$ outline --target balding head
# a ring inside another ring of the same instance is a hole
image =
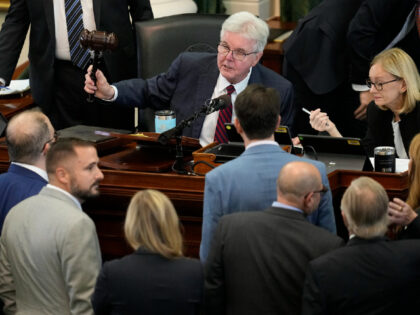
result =
[[[291,162],[285,165],[280,172],[277,181],[277,197],[278,201],[298,208],[309,214],[318,208],[320,197],[320,192],[323,188],[321,176],[317,168],[313,165],[306,162],[297,161],[295,162]]]
[[[6,131],[6,138],[10,160],[13,162],[19,162],[34,165],[38,163],[40,159],[44,161],[46,152],[46,144],[54,139],[54,130],[47,116],[40,111],[35,109],[31,109],[23,112],[13,117],[9,122]]]
[[[360,177],[353,181],[344,194],[341,203],[341,208],[345,223],[350,233],[351,233],[363,238],[370,238],[384,235],[387,230],[389,221],[388,216],[388,204],[389,200],[385,190],[379,183],[372,179],[367,177]]]

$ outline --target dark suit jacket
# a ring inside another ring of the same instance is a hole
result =
[[[0,232],[1,230],[6,216],[11,208],[21,201],[31,196],[38,194],[43,187],[47,184],[47,181],[33,171],[17,165],[11,164],[8,170],[8,172],[0,175]]]
[[[182,53],[173,62],[167,72],[146,80],[136,79],[119,82],[115,85],[118,90],[118,96],[116,102],[130,106],[137,106],[141,108],[148,106],[157,109],[170,108],[176,111],[176,119],[178,123],[200,109],[212,95],[219,73],[216,54],[206,53]],[[292,126],[294,111],[292,104],[293,100],[293,91],[291,83],[278,74],[257,63],[253,70],[248,84],[257,83],[274,88],[278,91],[281,100],[280,111],[282,125]],[[205,117],[201,116],[193,122],[191,127],[184,129],[184,136],[199,138]]]
[[[349,26],[348,38],[352,62],[351,79],[353,83],[364,84],[368,76],[371,61],[374,57],[388,46],[401,30],[410,12],[416,4],[417,0],[367,0],[362,5]],[[420,40],[416,25],[414,26],[404,39],[397,43],[395,47],[403,48],[413,59],[420,69]]]
[[[420,240],[387,241],[384,237],[367,240],[355,237],[349,241],[347,246],[336,250],[312,261],[308,268],[305,283],[303,299],[302,314],[382,314],[410,314],[419,310],[420,302],[418,295],[420,288]]]
[[[347,82],[348,78],[348,73],[349,59],[347,53],[346,35],[349,23],[360,6],[366,0],[324,0],[303,18],[299,22],[298,26],[284,44],[285,56],[286,60],[296,71],[315,94],[325,94],[333,90],[343,82]]]
[[[309,261],[344,244],[343,240],[321,228],[315,226],[305,220],[303,214],[292,210],[272,207],[264,211],[236,213],[222,217],[219,223],[206,264],[205,293],[205,304],[206,314],[300,314],[301,297],[305,272]]]
[[[373,157],[374,148],[378,146],[395,146],[394,142],[392,125],[393,115],[392,111],[388,110],[384,111],[377,107],[373,101],[368,105],[367,114],[368,129],[363,142],[364,146],[368,155]],[[420,102],[417,102],[415,109],[411,112],[407,114],[401,114],[400,119],[399,126],[405,149],[408,155],[410,142],[415,135],[420,132]]]
[[[132,254],[119,259],[105,263],[100,273],[92,299],[92,303],[95,314],[125,314],[178,314],[182,315],[197,314],[202,301],[203,281],[202,265],[198,260],[186,258],[167,259],[158,254],[152,253],[140,248]]]
[[[35,101],[47,115],[53,103],[55,46],[55,34],[53,2],[42,0],[13,0],[0,34],[0,76],[7,81],[11,80],[29,25],[31,26],[29,51],[31,91]],[[130,13],[134,24],[134,22],[153,18],[149,0],[92,0],[97,30],[116,33],[119,41],[118,49],[109,54],[105,54],[105,64],[108,71],[108,79],[112,82],[135,77],[137,72],[136,61],[136,50],[134,36],[134,29],[129,19]]]

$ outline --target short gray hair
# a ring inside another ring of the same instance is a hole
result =
[[[267,39],[269,35],[269,28],[266,22],[262,20],[254,15],[245,11],[244,11],[233,14],[225,20],[222,26],[220,36],[222,39],[226,31],[240,34],[245,37],[252,40],[256,40],[256,45],[255,50],[258,52],[262,52],[267,43]]]
[[[388,213],[388,207],[389,199],[385,190],[378,182],[368,177],[360,177],[353,181],[344,194],[341,203],[341,209],[346,216],[348,227],[353,233],[362,238],[371,238],[384,235],[387,230],[389,222]]]

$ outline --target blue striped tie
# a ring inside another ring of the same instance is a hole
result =
[[[65,0],[65,8],[67,25],[69,45],[70,51],[71,60],[74,65],[84,70],[88,64],[90,59],[90,54],[88,50],[81,47],[79,41],[80,35],[83,29],[83,13],[81,5],[80,0]]]
[[[230,123],[232,119],[232,103],[231,103],[225,108],[221,110],[220,110],[215,132],[214,141],[216,141],[220,143],[227,143],[228,141],[226,130],[224,124],[226,123]],[[235,90],[235,89],[233,85],[229,85],[226,89],[228,95],[230,96]]]

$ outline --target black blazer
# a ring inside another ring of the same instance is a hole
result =
[[[401,30],[410,12],[416,4],[417,0],[369,0],[364,2],[350,24],[348,32],[348,41],[350,48],[352,68],[351,73],[351,83],[364,84],[368,76],[370,63],[374,57],[388,46]],[[410,32],[395,46],[403,49],[413,58],[418,68],[420,68],[420,38],[415,24]]]
[[[342,83],[348,80],[348,72],[349,58],[347,55],[347,50],[346,35],[349,23],[360,6],[366,0],[324,0],[299,21],[298,26],[284,44],[285,58],[290,65],[296,70],[314,94],[324,94],[330,92]]]
[[[99,275],[92,300],[92,304],[95,314],[119,314],[123,315],[130,314],[178,314],[183,315],[198,314],[202,299],[203,281],[202,264],[196,259],[183,258],[167,259],[158,254],[152,253],[140,248],[136,252],[123,258],[105,263]]]
[[[394,142],[392,125],[393,113],[391,110],[382,110],[372,102],[368,105],[367,114],[367,121],[368,129],[365,138],[362,140],[366,151],[369,156],[373,156],[375,147],[380,146],[395,146]],[[415,135],[420,132],[420,101],[418,101],[414,110],[407,114],[401,114],[400,117],[399,127],[406,152],[408,155],[410,142]]]
[[[252,212],[241,212],[229,215],[223,216],[219,222],[206,263],[205,294],[205,305],[206,315],[215,314],[300,314],[302,289],[306,269],[309,261],[344,244],[343,240],[335,235],[306,221],[302,213],[291,210],[272,207],[264,211]]]
[[[324,314],[338,314],[342,315],[351,314],[412,314],[418,312],[420,305],[419,293],[420,289],[420,240],[387,241],[384,237],[367,240],[355,237],[349,241],[347,246],[336,250],[312,261],[309,265],[305,281],[302,310],[302,314],[307,315]]]
[[[35,101],[42,109],[47,115],[53,103],[54,89],[55,33],[53,1],[37,0],[13,0],[0,33],[0,76],[8,82],[11,78],[22,48],[29,25],[31,26],[29,51],[31,91]],[[111,53],[103,55],[108,73],[108,81],[113,82],[135,77],[137,73],[136,52],[134,29],[129,18],[131,14],[132,22],[152,19],[153,15],[149,0],[92,0],[95,20],[97,29],[103,31],[116,33],[119,41],[118,48]]]

